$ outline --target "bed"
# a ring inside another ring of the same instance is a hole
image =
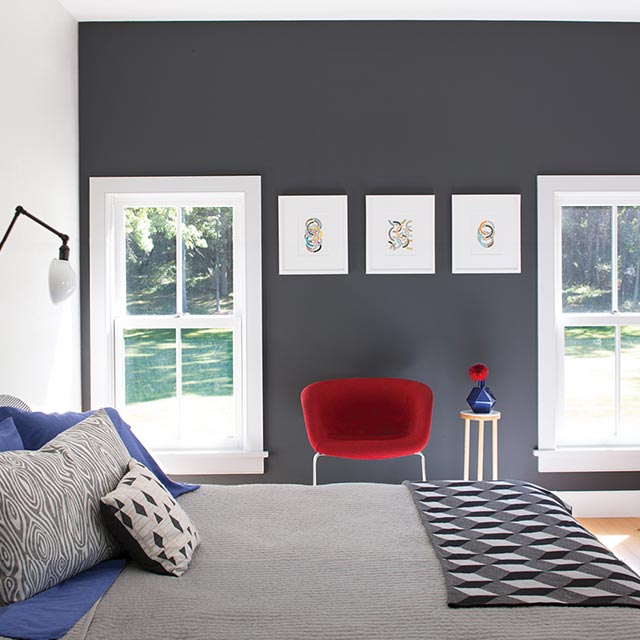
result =
[[[202,541],[189,570],[179,579],[157,576],[130,564],[100,602],[67,636],[68,640],[124,640],[154,638],[188,638],[192,640],[397,640],[429,639],[434,640],[552,640],[637,640],[640,635],[640,609],[618,607],[534,607],[454,609],[447,607],[442,571],[406,486],[374,484],[337,484],[314,487],[295,485],[202,486],[198,491],[182,496],[179,500],[200,530]]]
[[[179,578],[155,575],[130,562],[99,602],[67,633],[66,640],[142,640],[151,639],[228,640],[490,640],[637,640],[640,636],[640,608],[612,606],[592,607],[552,606],[452,608],[447,605],[447,591],[442,568],[408,486],[352,483],[317,486],[293,485],[204,485],[178,500],[200,532],[200,542],[187,572]]]

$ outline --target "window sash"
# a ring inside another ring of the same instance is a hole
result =
[[[622,349],[621,342],[621,328],[628,326],[640,326],[640,314],[580,314],[578,318],[570,314],[562,314],[560,329],[558,333],[558,382],[560,391],[557,398],[557,410],[560,428],[557,432],[557,440],[562,442],[564,446],[597,445],[627,446],[640,443],[640,425],[635,429],[625,431],[622,427],[622,394],[623,378],[621,374]],[[565,365],[566,351],[564,337],[566,327],[594,326],[609,327],[614,328],[615,344],[613,353],[614,361],[614,425],[613,432],[608,437],[585,434],[582,438],[570,440],[563,437],[560,430],[564,427],[566,387]]]
[[[564,194],[557,196],[554,209],[553,226],[555,239],[554,250],[559,261],[555,266],[555,285],[554,294],[560,295],[560,304],[557,308],[560,314],[580,315],[584,312],[564,312],[562,304],[563,287],[562,258],[562,249],[563,209],[573,207],[589,207],[596,206],[610,209],[611,222],[611,273],[610,277],[611,291],[611,313],[620,313],[631,316],[635,314],[640,316],[640,312],[626,312],[619,309],[619,292],[618,282],[620,274],[619,255],[619,221],[620,209],[629,208],[640,208],[640,193],[633,194],[634,199],[628,194],[617,194],[613,197],[595,193],[592,200],[582,194],[581,198]]]
[[[124,332],[129,329],[172,329],[176,331],[176,397],[178,405],[178,438],[158,444],[155,449],[159,451],[190,449],[194,447],[189,440],[183,441],[180,436],[184,430],[180,409],[182,401],[182,361],[181,354],[182,348],[178,337],[182,329],[226,329],[232,331],[233,353],[233,393],[234,415],[234,437],[221,439],[210,438],[205,447],[218,450],[235,449],[242,445],[246,437],[243,409],[244,405],[242,343],[241,345],[242,327],[241,317],[233,316],[138,316],[119,316],[114,319],[115,355],[115,405],[118,410],[126,411],[126,358]]]
[[[233,250],[234,285],[234,314],[242,315],[246,308],[246,287],[247,279],[245,253],[244,248],[246,223],[245,198],[240,194],[221,193],[209,194],[185,194],[180,193],[159,195],[129,194],[112,198],[115,234],[113,251],[115,266],[114,310],[117,315],[127,315],[126,304],[126,209],[140,207],[171,208],[181,209],[192,207],[231,207],[233,211],[233,234],[232,238]],[[184,277],[181,241],[182,237],[182,222],[178,221],[176,233],[176,309],[179,316],[182,312],[182,281]],[[209,314],[213,317],[218,314]]]

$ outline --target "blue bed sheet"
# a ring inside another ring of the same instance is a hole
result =
[[[25,640],[55,640],[65,635],[77,621],[85,615],[110,587],[124,567],[126,561],[122,559],[104,561],[90,569],[85,571],[62,583],[26,600],[14,603],[0,608],[0,636]]]

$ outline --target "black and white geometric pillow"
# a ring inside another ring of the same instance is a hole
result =
[[[189,517],[152,473],[142,464],[132,459],[129,464],[129,470],[114,490],[102,498],[101,511],[108,528],[129,556],[143,568],[155,573],[178,576],[182,575],[188,567],[194,552],[199,543],[199,535]]]

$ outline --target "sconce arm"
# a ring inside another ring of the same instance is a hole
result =
[[[59,237],[63,243],[59,250],[59,260],[68,260],[70,250],[68,246],[69,236],[60,232],[24,209],[22,206],[18,205],[16,208],[15,213],[0,243],[0,250],[1,252],[19,216],[24,215]]]

